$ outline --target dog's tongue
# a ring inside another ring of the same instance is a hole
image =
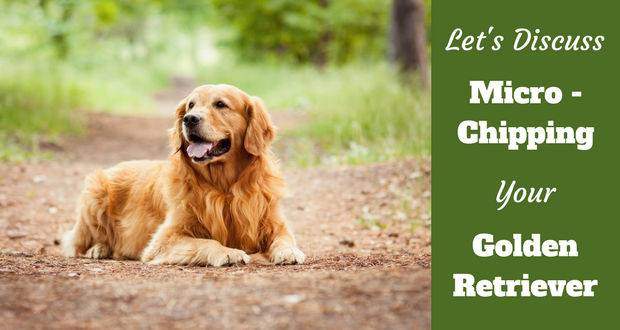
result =
[[[187,148],[187,152],[190,157],[198,158],[202,158],[203,157],[210,151],[213,146],[213,143],[209,142],[196,142],[194,143],[190,143],[188,147]]]

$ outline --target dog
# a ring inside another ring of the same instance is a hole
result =
[[[249,254],[262,253],[274,264],[302,264],[305,258],[280,211],[280,202],[284,182],[278,171],[270,146],[275,136],[275,128],[263,103],[258,97],[250,96],[232,85],[203,85],[194,90],[180,102],[175,112],[174,127],[168,131],[172,153],[167,161],[127,161],[105,170],[98,171],[88,176],[78,202],[76,224],[63,237],[62,242],[64,254],[71,257],[133,259],[152,264],[219,266],[250,263]]]

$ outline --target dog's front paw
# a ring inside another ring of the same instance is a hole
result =
[[[226,265],[247,264],[250,262],[250,258],[245,252],[241,250],[224,247],[215,251],[209,255],[208,260],[208,264],[215,267],[218,267]]]
[[[270,261],[275,264],[279,264],[283,265],[290,264],[303,264],[305,260],[305,255],[300,249],[293,245],[287,245],[279,247],[273,249],[270,255]]]
[[[105,259],[110,257],[112,251],[111,250],[107,245],[100,243],[96,243],[96,244],[89,248],[84,255],[86,258],[97,259]]]

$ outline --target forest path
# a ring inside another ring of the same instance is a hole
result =
[[[54,240],[73,224],[75,203],[85,175],[93,170],[131,159],[164,159],[168,153],[165,129],[171,126],[171,117],[163,111],[180,99],[183,87],[158,95],[159,117],[128,117],[94,114],[88,116],[88,129],[85,135],[50,146],[55,156],[50,160],[19,164],[9,163],[0,164],[0,306],[1,328],[64,327],[88,328],[119,327],[143,328],[147,325],[176,328],[202,327],[217,328],[288,328],[352,328],[425,329],[430,327],[430,161],[426,159],[401,161],[375,165],[298,169],[283,164],[289,192],[283,203],[284,212],[295,231],[300,248],[309,256],[305,265],[273,266],[256,254],[249,265],[222,268],[200,267],[153,266],[134,261],[93,260],[63,258]],[[273,117],[276,124],[291,119],[276,112]],[[276,151],[286,143],[286,139],[276,141]]]

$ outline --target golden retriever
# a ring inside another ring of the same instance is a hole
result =
[[[287,226],[279,209],[283,181],[275,166],[270,145],[275,136],[275,129],[261,100],[229,85],[205,85],[197,88],[181,101],[176,110],[174,127],[170,131],[170,142],[173,152],[167,161],[128,161],[88,176],[78,204],[77,221],[72,229],[64,235],[62,241],[64,254],[68,256],[82,256],[90,258],[138,259],[153,264],[205,265],[217,266],[249,263],[251,253],[263,253],[275,264],[302,264],[306,256],[298,249],[293,235]]]

